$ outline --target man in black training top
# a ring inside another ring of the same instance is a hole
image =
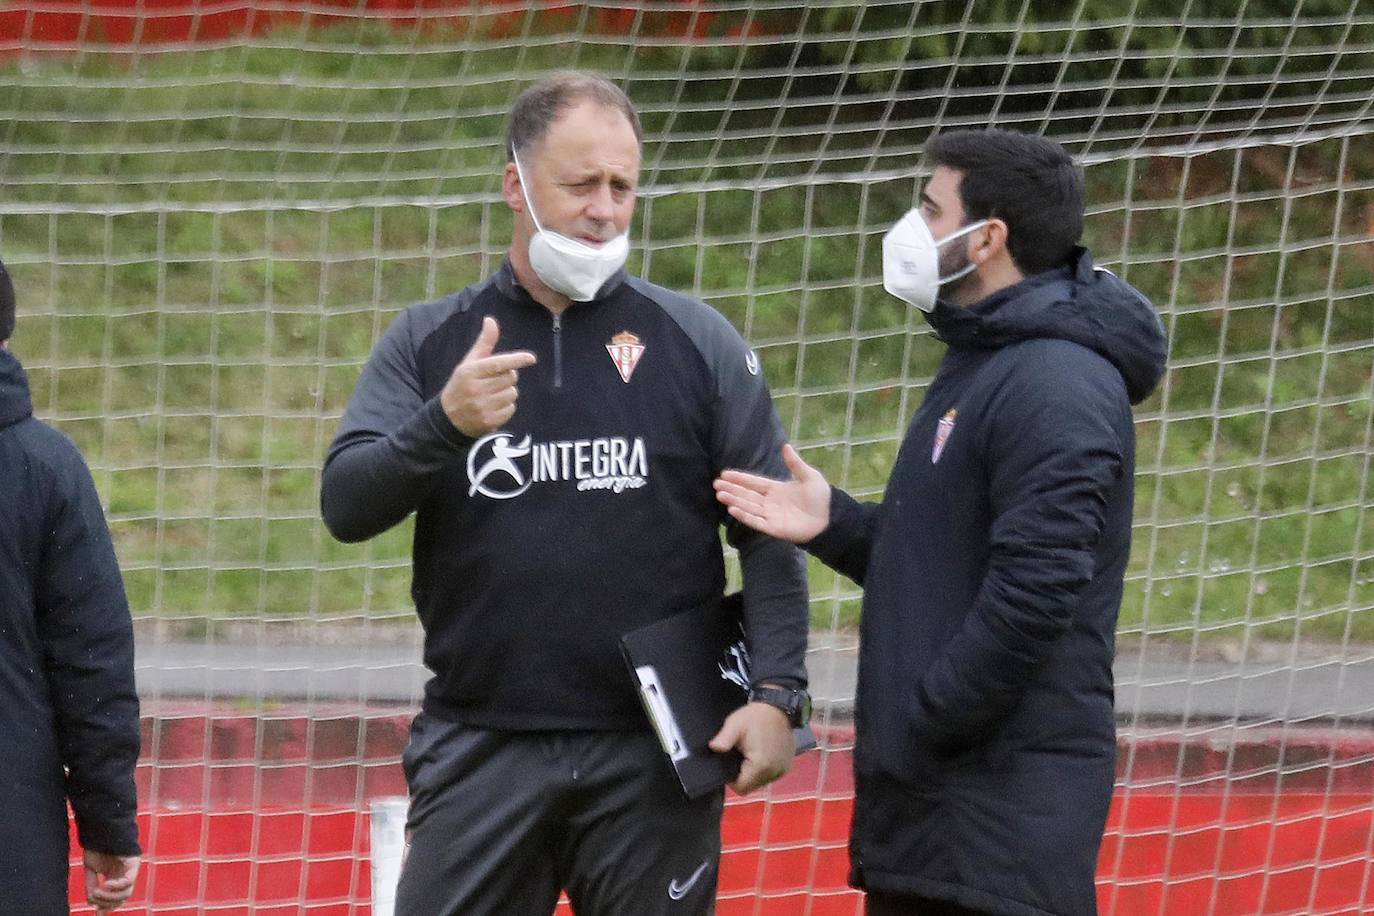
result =
[[[722,794],[687,801],[650,727],[618,650],[621,634],[721,596],[725,585],[720,524],[740,553],[755,699],[726,718],[715,744],[737,749],[745,758],[735,788],[744,793],[785,773],[794,751],[788,709],[802,707],[807,612],[804,567],[797,549],[733,523],[713,498],[712,479],[727,466],[780,475],[783,434],[756,359],[726,319],[704,304],[627,275],[623,267],[641,160],[638,114],[618,87],[596,76],[563,72],[525,90],[510,113],[503,192],[515,219],[510,255],[492,277],[438,301],[411,307],[392,324],[370,357],[326,460],[322,488],[323,517],[336,538],[353,542],[377,535],[416,511],[413,593],[425,634],[425,662],[433,672],[403,760],[410,791],[411,844],[396,900],[403,915],[550,914],[563,887],[580,915],[710,913],[714,907]]]
[[[905,436],[881,504],[859,504],[786,449],[794,482],[729,471],[716,485],[733,517],[798,544],[863,586],[850,879],[866,890],[872,916],[976,914],[1084,916],[1096,913],[1095,866],[1114,781],[1113,645],[1131,534],[1135,440],[1130,406],[1149,396],[1165,369],[1165,337],[1155,309],[1131,286],[1094,266],[1080,240],[1084,214],[1083,177],[1064,148],[1041,137],[993,130],[940,134],[925,149],[934,169],[919,202],[883,239],[886,289],[922,310],[948,350]]]
[[[12,834],[0,859],[0,915],[63,916],[68,913],[68,800],[72,808],[83,853],[86,899],[102,915],[119,907],[131,895],[140,864],[134,775],[140,746],[139,707],[135,686],[132,622],[111,539],[90,472],[79,451],[67,437],[34,418],[26,374],[8,346],[16,326],[16,299],[9,273],[0,264],[0,781]]]

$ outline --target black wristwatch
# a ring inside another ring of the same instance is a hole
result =
[[[812,711],[811,699],[807,691],[800,689],[792,689],[775,686],[755,686],[750,689],[748,696],[749,702],[763,702],[781,710],[787,717],[789,722],[794,728],[803,726],[809,723]]]

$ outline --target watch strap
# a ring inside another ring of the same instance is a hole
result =
[[[810,698],[806,690],[773,686],[757,686],[750,689],[748,696],[749,702],[762,702],[775,707],[784,713],[793,727],[800,727],[809,721],[811,709]]]

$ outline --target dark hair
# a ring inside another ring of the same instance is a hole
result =
[[[551,124],[567,109],[580,101],[589,100],[620,111],[631,125],[637,141],[642,141],[639,117],[632,103],[619,87],[599,75],[575,71],[561,71],[528,87],[518,96],[511,110],[506,138],[507,161],[511,160],[515,151],[523,152],[540,141]]]
[[[8,340],[14,332],[16,319],[16,299],[12,281],[2,261],[0,263],[0,341]]]
[[[953,131],[935,136],[926,144],[925,153],[933,167],[943,166],[963,173],[958,192],[969,221],[998,217],[1008,225],[1008,248],[1015,264],[1027,277],[1066,264],[1082,235],[1084,219],[1084,185],[1082,173],[1064,147],[1044,137],[998,129]]]

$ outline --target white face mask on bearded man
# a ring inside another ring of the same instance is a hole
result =
[[[626,261],[629,249],[628,232],[615,237],[600,246],[589,245],[543,227],[534,209],[523,170],[517,155],[512,154],[523,196],[537,231],[530,239],[528,252],[531,268],[545,285],[575,301],[590,301],[601,287]]]
[[[883,241],[883,264],[884,286],[889,293],[927,313],[935,308],[941,286],[965,277],[977,267],[972,262],[948,276],[940,277],[939,251],[942,246],[986,225],[991,220],[985,219],[966,225],[937,241],[917,208],[912,208],[885,234]]]

